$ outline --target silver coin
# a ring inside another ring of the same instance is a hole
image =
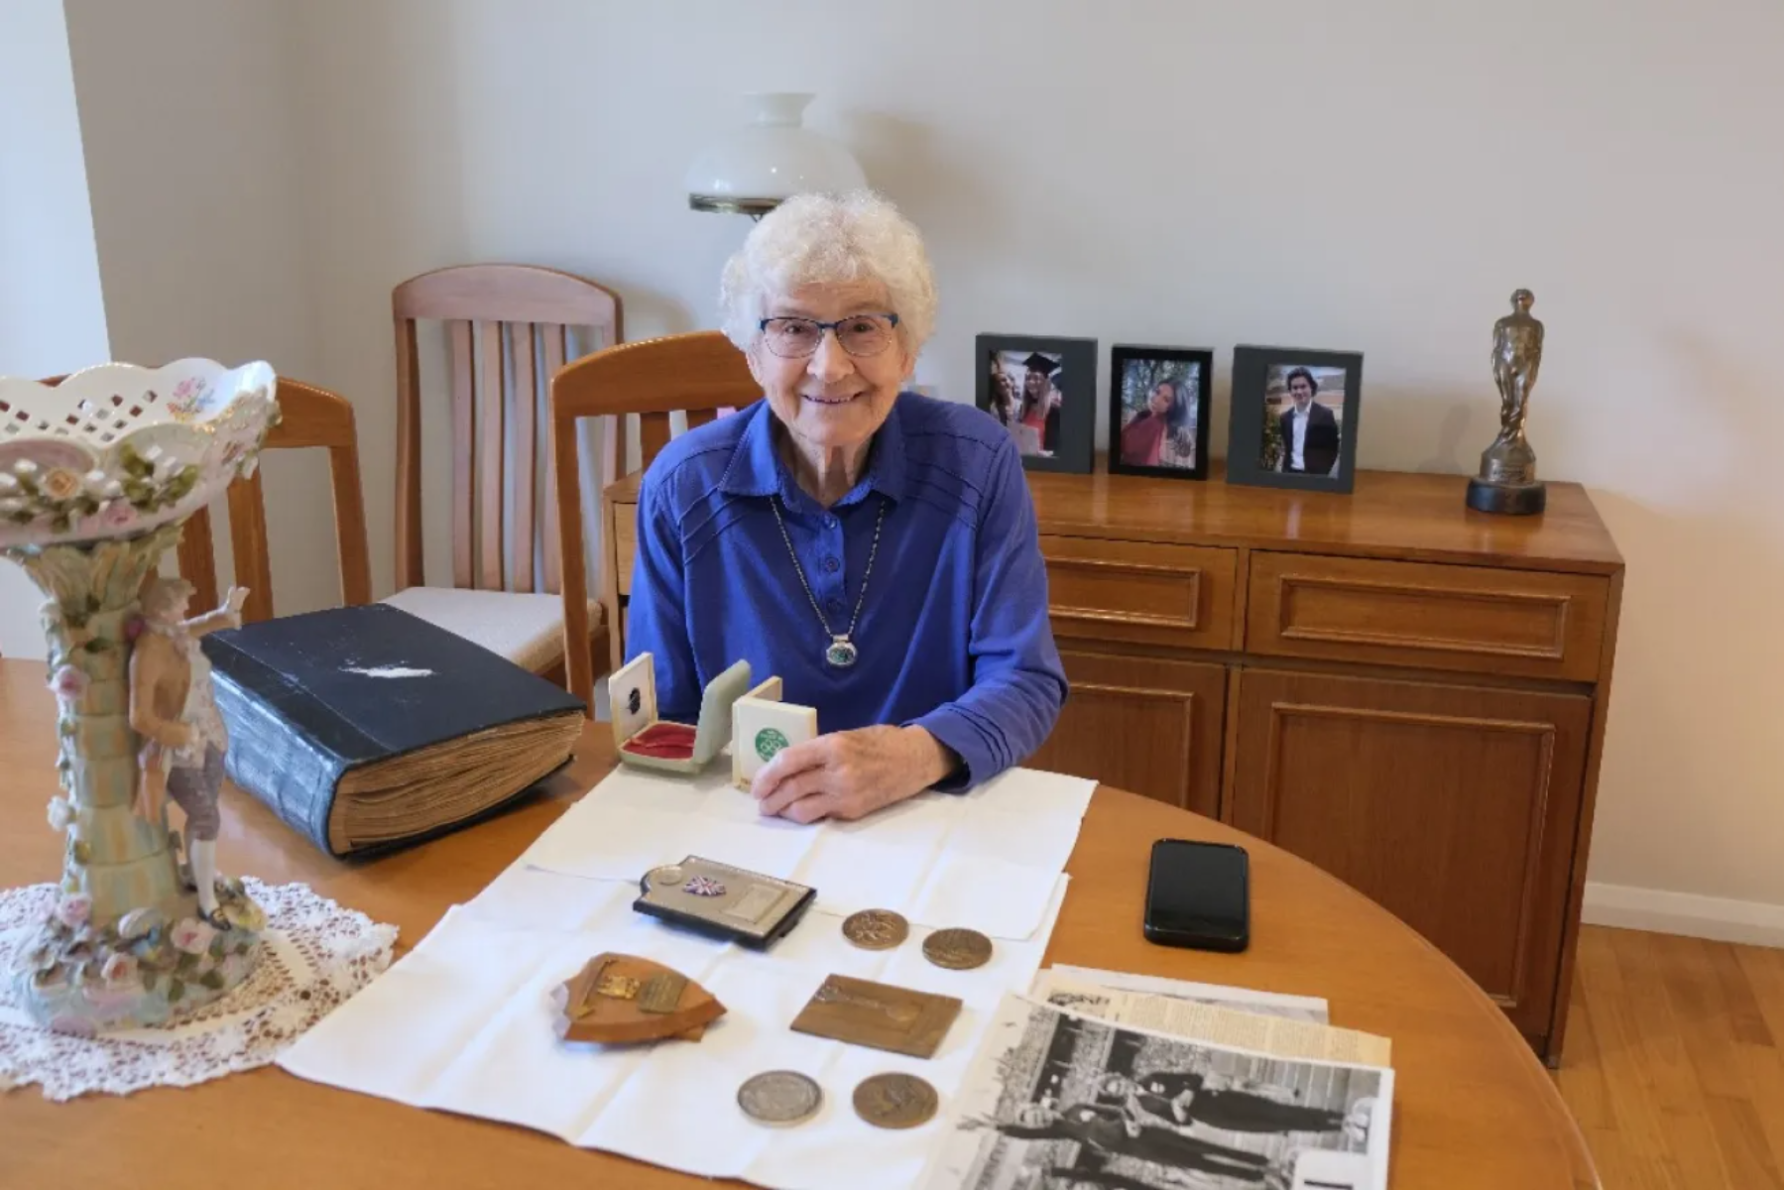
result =
[[[815,1115],[822,1103],[822,1092],[818,1084],[808,1076],[794,1071],[776,1070],[757,1074],[746,1080],[737,1091],[737,1102],[744,1113],[757,1122],[772,1126],[790,1126],[802,1123]]]

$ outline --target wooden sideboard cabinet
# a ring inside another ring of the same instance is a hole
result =
[[[1053,626],[1072,691],[1054,732],[1028,764],[1100,780],[1223,820],[1302,856],[1372,897],[1421,932],[1477,981],[1547,1062],[1560,1061],[1625,566],[1582,487],[1552,482],[1547,512],[1536,518],[1494,517],[1466,509],[1460,476],[1360,471],[1351,496],[1226,485],[1218,469],[1206,483],[1107,475],[1031,474]],[[636,509],[636,475],[609,488],[605,502],[609,619],[620,651]]]

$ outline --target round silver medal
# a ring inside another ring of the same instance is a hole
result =
[[[753,1076],[742,1084],[737,1095],[739,1105],[746,1115],[760,1123],[773,1126],[790,1126],[803,1122],[816,1114],[822,1103],[823,1096],[818,1084],[808,1076],[794,1071],[779,1070],[766,1072]]]

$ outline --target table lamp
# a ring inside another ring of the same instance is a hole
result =
[[[690,208],[700,211],[747,214],[758,219],[791,195],[808,192],[842,192],[866,187],[866,177],[858,162],[843,145],[802,126],[803,113],[814,97],[807,93],[752,93],[745,96],[751,121],[727,134],[700,155],[686,176]]]

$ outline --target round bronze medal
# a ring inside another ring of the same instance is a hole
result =
[[[884,950],[896,947],[905,941],[909,933],[908,922],[903,916],[890,910],[871,909],[858,912],[845,919],[842,925],[843,936],[854,946],[868,950]]]
[[[971,929],[953,928],[936,931],[926,938],[922,947],[925,958],[933,964],[947,969],[964,970],[977,968],[989,961],[993,952],[992,943],[986,935]]]
[[[866,1122],[876,1127],[888,1129],[906,1129],[920,1126],[934,1117],[939,1105],[939,1097],[932,1085],[917,1076],[903,1073],[883,1073],[869,1077],[857,1085],[852,1100],[855,1111]]]

